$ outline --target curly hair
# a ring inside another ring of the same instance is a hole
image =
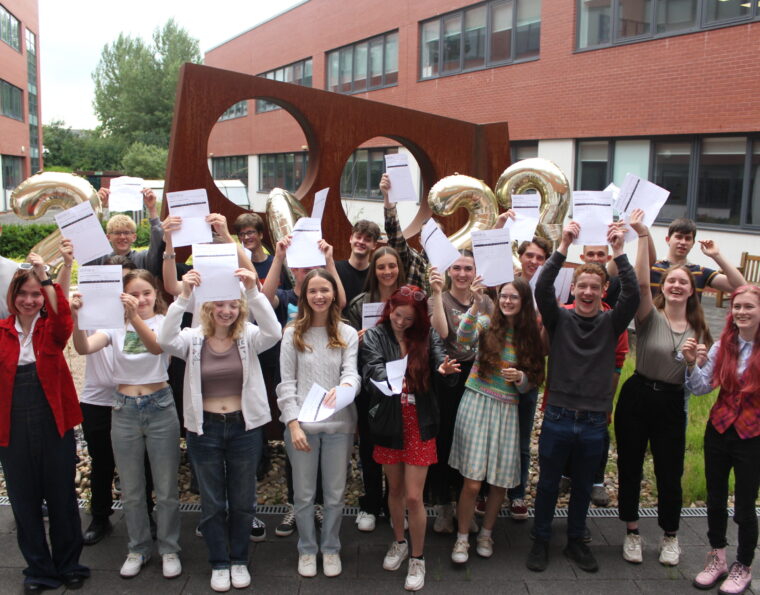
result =
[[[310,271],[303,280],[298,302],[298,311],[295,320],[291,323],[294,329],[293,338],[293,343],[298,352],[312,351],[312,347],[304,339],[304,334],[312,327],[313,311],[307,297],[309,284],[314,278],[318,277],[326,280],[332,285],[333,299],[329,309],[327,318],[328,348],[344,349],[347,345],[338,331],[341,320],[341,310],[337,302],[338,290],[335,278],[324,268],[317,268]]]
[[[712,345],[713,341],[709,327],[705,321],[704,312],[697,295],[696,285],[692,274],[686,264],[670,266],[662,275],[661,280],[661,288],[663,287],[668,276],[677,270],[681,270],[686,273],[692,289],[692,293],[687,300],[686,305],[686,316],[688,324],[693,329],[697,342],[706,344],[708,348]],[[662,311],[665,306],[665,296],[662,291],[653,298],[653,304],[658,310]]]

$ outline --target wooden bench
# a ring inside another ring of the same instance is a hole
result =
[[[752,255],[747,252],[743,252],[741,256],[741,261],[738,270],[741,272],[748,284],[760,285],[760,255]],[[716,307],[723,307],[723,302],[726,296],[723,292],[718,290],[716,293]]]

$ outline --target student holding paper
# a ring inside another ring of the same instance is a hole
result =
[[[282,413],[280,419],[286,425],[285,443],[293,474],[295,515],[299,535],[298,548],[299,555],[298,572],[302,577],[314,577],[317,572],[317,553],[321,550],[324,575],[328,577],[338,576],[342,571],[339,534],[348,466],[357,419],[356,407],[352,403],[320,422],[299,422],[298,417],[302,404],[314,383],[327,389],[324,406],[334,408],[336,387],[345,386],[357,393],[361,382],[357,371],[358,336],[355,330],[341,321],[341,310],[338,300],[338,285],[335,277],[324,269],[319,268],[309,272],[303,281],[295,320],[286,328],[281,345],[280,362],[282,381],[277,388],[278,405]],[[318,474],[321,474],[324,510],[320,543],[317,542],[314,509]]]
[[[157,527],[157,541],[165,579],[181,575],[182,568],[178,554],[180,525],[177,475],[179,464],[179,422],[167,374],[168,359],[156,339],[164,320],[165,305],[158,291],[156,279],[147,270],[139,269],[125,275],[121,300],[125,307],[126,324],[123,328],[98,331],[89,336],[77,327],[77,311],[82,305],[81,294],[74,294],[72,301],[75,326],[73,341],[75,348],[80,355],[95,353],[110,345],[113,351],[113,380],[117,386],[113,400],[111,434],[115,462],[119,470],[129,543],[129,553],[120,571],[122,578],[133,578],[149,560],[153,547],[148,513],[145,500],[145,467],[144,456],[147,451],[153,476],[157,502],[155,512]]]
[[[362,371],[364,387],[371,395],[369,424],[376,443],[373,458],[381,464],[388,479],[390,508],[394,539],[384,558],[383,569],[397,571],[411,552],[405,586],[407,590],[417,591],[424,586],[425,564],[423,553],[426,522],[423,493],[428,466],[437,461],[435,438],[438,431],[439,416],[434,384],[434,373],[446,378],[447,385],[454,385],[460,365],[446,355],[439,335],[430,325],[426,296],[417,286],[405,285],[395,291],[386,302],[381,321],[364,334],[361,349]],[[407,356],[407,365],[400,394],[386,396],[372,381],[388,383],[387,363],[400,360]],[[411,551],[404,536],[404,511],[408,511]]]
[[[235,274],[246,287],[246,299],[205,302],[200,309],[200,326],[181,329],[182,316],[189,304],[193,289],[202,283],[200,273],[194,270],[184,274],[181,295],[170,307],[158,337],[159,344],[169,354],[185,360],[184,389],[184,420],[187,431],[187,442],[201,496],[202,515],[199,526],[209,551],[209,562],[212,566],[211,589],[226,592],[231,586],[245,589],[251,582],[247,564],[256,488],[256,472],[263,445],[263,427],[271,419],[258,355],[280,341],[280,326],[266,297],[258,291],[256,273],[241,267]],[[258,324],[248,323],[249,309]]]
[[[664,532],[659,548],[659,562],[672,567],[679,563],[680,549],[677,536],[682,502],[681,478],[683,474],[686,443],[686,397],[683,379],[687,368],[682,348],[690,338],[710,346],[712,339],[697,294],[694,276],[685,265],[672,266],[662,275],[662,291],[653,300],[650,291],[648,228],[642,223],[643,211],[636,209],[631,214],[630,225],[639,236],[636,269],[641,297],[635,320],[637,338],[636,371],[622,386],[615,411],[615,429],[618,452],[619,502],[619,518],[626,523],[627,532],[623,545],[623,558],[630,563],[642,563],[642,540],[638,530],[640,487],[647,447],[651,447],[658,492],[658,523]]]
[[[65,585],[73,590],[79,588],[90,573],[79,561],[83,543],[74,479],[77,461],[74,429],[82,420],[75,387],[63,353],[73,326],[68,302],[61,288],[49,279],[46,266],[38,254],[29,254],[32,269],[18,269],[10,281],[6,305],[11,314],[0,322],[0,352],[8,365],[3,365],[0,375],[0,459],[16,524],[19,548],[26,561],[24,592],[36,592]],[[43,499],[47,502],[49,517],[49,546],[42,513]]]

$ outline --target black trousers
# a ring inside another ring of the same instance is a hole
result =
[[[679,527],[682,498],[681,478],[684,470],[686,415],[684,390],[655,390],[648,386],[644,378],[634,373],[623,385],[615,412],[615,427],[618,455],[619,493],[619,518],[627,523],[639,520],[638,508],[644,461],[648,443],[651,447],[658,493],[658,524],[666,532],[676,532]]]
[[[35,583],[55,588],[61,585],[63,575],[89,576],[89,569],[78,563],[83,545],[81,524],[74,482],[77,458],[74,431],[70,430],[60,437],[53,415],[38,379],[35,363],[18,366],[12,396],[10,441],[7,447],[0,447],[0,457],[6,481],[7,491],[16,523],[18,544],[28,566],[24,571],[26,583]],[[49,544],[46,535],[42,512],[43,500],[47,502],[49,517]]]
[[[734,521],[738,526],[738,537],[737,560],[747,566],[751,566],[758,541],[758,521],[755,507],[760,481],[760,436],[747,439],[740,438],[733,425],[721,435],[708,420],[704,438],[704,454],[707,494],[708,524],[708,538],[712,548],[726,548],[727,512],[727,504],[729,485],[729,473],[733,467],[735,479],[735,496]]]
[[[373,454],[375,443],[369,428],[368,419],[368,408],[369,396],[362,391],[355,400],[357,406],[359,443],[359,459],[361,467],[364,493],[359,499],[359,506],[362,511],[378,516],[382,511],[387,511],[387,494],[384,493],[382,465],[374,461]]]

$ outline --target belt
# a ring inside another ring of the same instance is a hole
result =
[[[684,384],[674,384],[656,380],[652,380],[648,378],[636,371],[634,373],[644,385],[656,392],[675,392],[684,390]]]
[[[564,417],[566,417],[578,420],[586,419],[592,416],[607,415],[606,411],[577,410],[570,409],[554,405],[547,405],[547,410],[550,408]]]
[[[204,420],[226,423],[229,422],[243,421],[243,416],[242,411],[239,410],[228,413],[218,413],[206,411],[203,411]]]

